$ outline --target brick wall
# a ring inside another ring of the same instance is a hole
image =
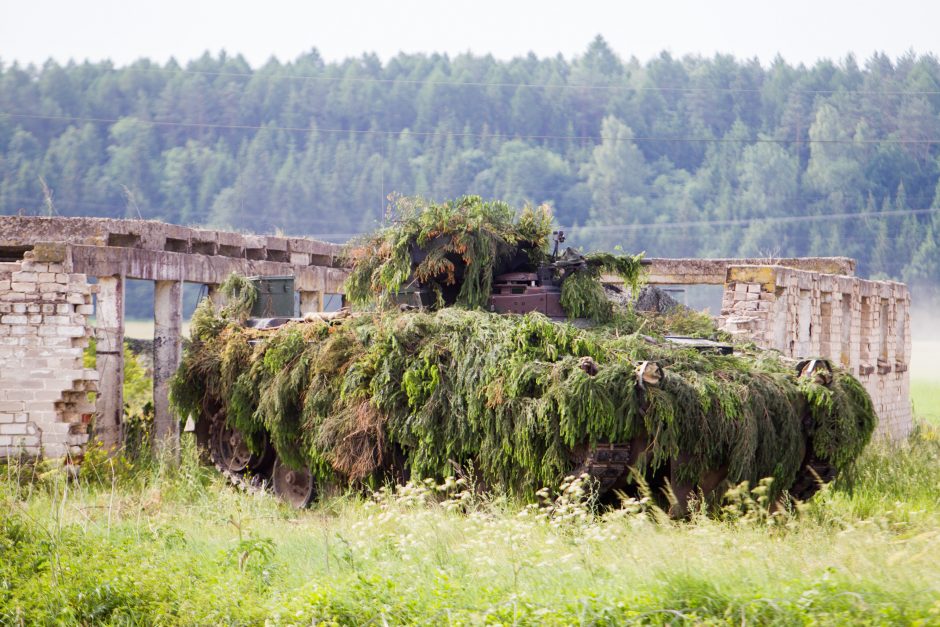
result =
[[[876,434],[899,438],[907,437],[913,426],[909,392],[908,366],[911,353],[910,296],[905,284],[888,281],[871,281],[845,276],[818,273],[773,266],[735,266],[728,269],[719,324],[730,333],[768,348],[773,348],[793,359],[822,356],[847,369],[861,381],[871,396],[880,421]]]
[[[97,371],[83,368],[82,353],[90,333],[85,319],[92,313],[92,288],[83,274],[66,273],[62,264],[34,262],[31,253],[21,262],[0,263],[0,456],[37,455],[56,457],[79,453],[87,438],[88,424],[94,412],[94,405],[88,401],[88,393],[96,390]]]

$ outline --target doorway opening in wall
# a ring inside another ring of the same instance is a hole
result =
[[[850,368],[852,361],[852,342],[853,320],[854,322],[852,295],[848,293],[843,293],[841,300],[841,312],[840,327],[841,331],[840,346],[840,363],[845,368]]]
[[[796,354],[801,355],[809,355],[819,352],[812,349],[814,331],[812,321],[812,294],[811,290],[801,290],[799,292],[799,296],[797,312],[797,334],[798,348]]]

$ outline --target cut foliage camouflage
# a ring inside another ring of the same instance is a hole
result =
[[[276,492],[296,505],[304,505],[329,485],[368,485],[390,480],[463,474],[480,486],[530,498],[540,486],[557,484],[566,475],[589,474],[600,496],[635,492],[640,484],[670,496],[671,513],[683,515],[689,496],[715,498],[726,485],[772,477],[774,494],[806,499],[857,457],[871,437],[876,419],[869,397],[857,380],[823,360],[789,361],[772,352],[737,346],[732,354],[708,316],[672,306],[664,313],[640,312],[622,296],[611,298],[601,280],[604,274],[617,274],[634,295],[641,282],[641,255],[586,254],[559,247],[565,238],[558,232],[551,251],[552,215],[545,207],[514,212],[508,205],[469,197],[440,205],[405,198],[385,228],[350,246],[346,297],[360,310],[307,316],[268,330],[246,326],[253,284],[235,276],[225,287],[231,299],[219,310],[204,300],[192,321],[192,339],[171,389],[180,416],[192,415],[216,462],[230,472],[269,477]],[[671,341],[669,332],[698,336],[697,341]]]

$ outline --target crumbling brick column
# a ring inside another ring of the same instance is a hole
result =
[[[83,367],[83,350],[87,343],[86,317],[92,313],[91,288],[84,274],[70,273],[63,262],[38,262],[29,251],[22,262],[0,263],[0,456],[39,455],[58,457],[79,453],[87,438],[87,427],[95,411],[87,396],[96,390],[97,372]]]

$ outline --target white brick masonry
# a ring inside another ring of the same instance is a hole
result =
[[[879,418],[876,434],[900,439],[906,437],[913,427],[909,388],[908,366],[911,353],[910,296],[907,286],[897,282],[864,280],[854,277],[798,270],[776,266],[733,266],[728,269],[719,323],[726,331],[767,348],[773,348],[790,358],[825,357],[847,369],[861,381],[870,394]],[[757,309],[749,297],[757,293]]]
[[[92,288],[84,274],[65,274],[61,263],[36,263],[29,252],[22,262],[0,263],[0,456],[37,455],[56,457],[79,453],[88,438],[87,429],[95,408],[87,396],[96,390],[97,371],[83,368],[82,351],[88,341],[86,316],[92,313]]]

